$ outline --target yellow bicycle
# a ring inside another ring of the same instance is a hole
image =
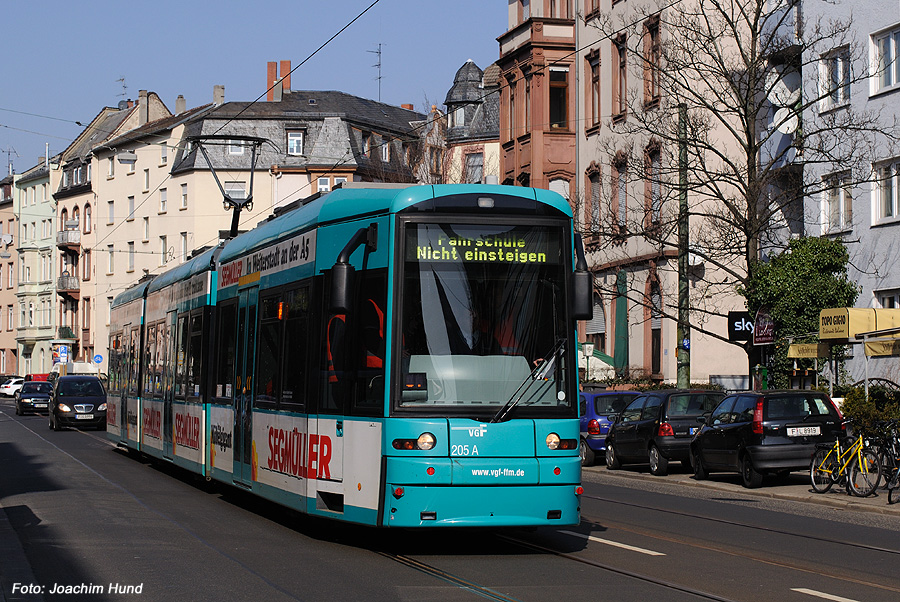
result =
[[[831,444],[818,444],[810,466],[810,476],[813,489],[819,493],[826,493],[836,483],[844,483],[848,492],[861,497],[867,497],[873,494],[878,486],[881,475],[881,468],[876,452],[865,446],[861,434],[851,443],[846,439],[843,445],[840,439]]]

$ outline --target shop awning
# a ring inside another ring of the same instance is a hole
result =
[[[833,308],[820,310],[820,319],[819,340],[833,343],[846,342],[856,338],[858,334],[900,327],[900,309],[850,308]]]

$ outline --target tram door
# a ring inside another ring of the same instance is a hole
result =
[[[175,365],[176,351],[177,311],[169,311],[164,323],[159,326],[164,331],[161,336],[162,348],[159,352],[163,369],[162,379],[163,411],[163,456],[168,459],[173,459],[173,414]]]
[[[253,384],[255,368],[258,286],[239,291],[239,303],[236,369],[237,373],[235,397],[234,454],[234,480],[250,486],[253,479],[253,445],[252,422]]]

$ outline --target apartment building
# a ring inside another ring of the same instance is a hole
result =
[[[500,69],[496,63],[490,65],[483,71],[470,59],[456,72],[453,85],[446,95],[445,102],[448,122],[446,134],[447,154],[443,183],[482,183],[486,181],[500,182],[499,104],[500,98]]]
[[[3,308],[5,322],[0,320],[0,374],[17,374],[17,351],[15,323],[11,314],[15,301],[15,291],[16,281],[14,248],[17,241],[16,232],[16,219],[14,211],[15,193],[15,176],[11,173],[0,181],[0,308]]]

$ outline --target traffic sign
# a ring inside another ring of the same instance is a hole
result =
[[[93,362],[97,364],[98,364],[102,363],[103,359],[103,356],[99,354],[98,354],[93,357]]]

